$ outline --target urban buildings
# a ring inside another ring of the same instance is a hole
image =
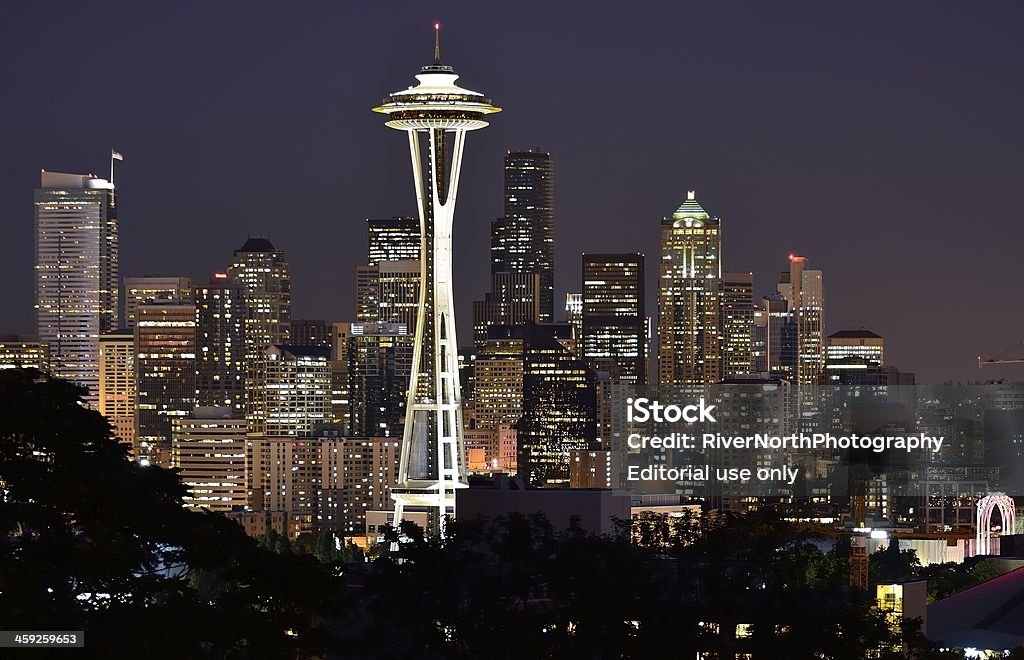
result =
[[[20,335],[0,335],[0,369],[15,368],[34,368],[46,373],[49,368],[49,350],[47,344],[32,336]]]
[[[445,516],[455,512],[455,490],[465,485],[465,451],[462,438],[461,397],[457,360],[458,354],[452,285],[452,228],[466,133],[487,126],[486,115],[501,111],[481,94],[459,87],[453,67],[441,64],[439,43],[435,41],[434,63],[423,67],[416,77],[419,85],[390,94],[375,111],[388,115],[387,125],[408,134],[422,236],[420,301],[404,431],[398,484],[393,491],[396,501],[395,520],[401,520],[406,508],[428,510],[431,530],[441,530]],[[423,141],[428,151],[425,158],[421,155]]]
[[[347,325],[347,337],[342,349],[348,381],[349,417],[347,428],[351,436],[401,437],[406,406],[406,393],[412,368],[413,338],[403,323],[352,323]]]
[[[172,427],[171,466],[178,469],[182,483],[189,489],[184,501],[186,507],[198,509],[203,508],[224,513],[243,507],[247,504],[245,460],[246,456],[246,422],[233,407],[197,407],[190,416],[174,419]]]
[[[137,309],[140,305],[165,302],[180,303],[193,303],[192,284],[190,277],[173,276],[147,275],[143,276],[125,277],[124,282],[124,299],[125,327],[134,328],[137,322]]]
[[[484,301],[473,301],[474,346],[479,349],[483,346],[487,338],[487,329],[492,325],[518,325],[529,321],[538,322],[540,315],[540,275],[536,273],[521,273],[502,272],[492,274],[491,291],[486,293]]]
[[[491,273],[534,273],[540,275],[540,322],[552,322],[554,318],[554,194],[553,161],[550,153],[537,150],[507,152],[504,164],[504,216],[492,222],[491,241]]]
[[[317,346],[271,345],[265,348],[265,358],[259,362],[255,386],[251,391],[261,393],[264,399],[258,406],[264,413],[264,417],[248,420],[250,434],[273,437],[308,437],[332,422],[332,376],[331,349]]]
[[[403,216],[397,216],[389,218],[370,218],[366,219],[368,232],[368,264],[375,265],[383,262],[396,261],[416,261],[420,260],[421,244],[420,222],[418,218]]]
[[[100,336],[99,391],[98,410],[110,424],[116,437],[132,446],[133,451],[137,452],[137,432],[136,427],[137,387],[135,367],[137,357],[134,332],[130,329],[122,329]]]
[[[786,301],[788,314],[787,323],[783,328],[782,357],[782,367],[788,370],[797,388],[796,397],[797,419],[815,416],[820,406],[818,395],[825,364],[824,319],[824,297],[822,271],[806,269],[806,257],[795,255],[789,255],[790,270],[781,272],[778,291]]]
[[[231,282],[223,272],[214,275],[209,284],[195,287],[194,296],[196,311],[196,401],[199,406],[230,407],[238,416],[244,416],[246,372],[245,365],[245,327],[246,315],[245,292],[239,284]]]
[[[597,408],[594,373],[573,349],[572,328],[566,324],[528,324],[505,331],[522,336],[523,352],[523,415],[516,424],[517,436],[517,472],[528,487],[540,488],[567,487],[569,483],[569,456],[572,451],[596,449],[597,430],[596,425]]]
[[[826,361],[830,364],[852,358],[867,363],[873,363],[878,367],[884,366],[884,340],[881,336],[862,328],[857,330],[842,330],[829,335],[826,340]]]
[[[235,251],[227,272],[229,281],[238,285],[242,289],[245,311],[244,324],[245,350],[244,354],[246,377],[245,393],[246,417],[257,425],[261,424],[267,413],[261,407],[266,394],[254,390],[258,385],[257,373],[270,345],[286,343],[291,332],[291,281],[290,268],[282,251],[276,248],[266,237],[250,237],[241,248]]]
[[[190,415],[196,404],[196,310],[194,305],[182,303],[153,303],[138,306],[135,339],[137,398],[136,429],[138,445],[137,457],[141,461],[168,467],[170,459],[172,423],[174,419]]]
[[[85,402],[94,407],[98,404],[99,355],[99,336],[119,326],[119,239],[116,195],[113,183],[89,175],[71,174],[42,171],[40,186],[34,194],[35,276],[35,321],[37,338],[48,345],[51,375],[72,381],[86,388]]]
[[[596,369],[613,371],[619,379],[640,386],[647,385],[647,371],[644,268],[644,255],[637,253],[624,254],[584,254],[582,260],[583,293],[582,298],[582,356]]]
[[[753,353],[754,308],[753,299],[753,278],[751,272],[724,272],[722,278],[721,311],[722,332],[722,378],[730,378],[752,373]]]
[[[662,387],[704,385],[717,382],[722,376],[721,299],[721,221],[711,215],[698,203],[694,191],[689,191],[686,199],[672,215],[663,219],[661,225],[661,257],[659,277],[658,382]]]

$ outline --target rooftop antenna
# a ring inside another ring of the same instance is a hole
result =
[[[435,30],[434,60],[435,65],[440,65],[441,63],[440,55],[439,32],[440,25],[436,22],[434,26]]]

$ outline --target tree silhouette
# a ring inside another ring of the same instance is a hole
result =
[[[29,369],[0,371],[0,541],[3,545],[0,567],[0,619],[8,630],[86,630],[86,651],[97,657],[293,657],[318,652],[329,642],[321,622],[324,614],[337,610],[341,584],[312,559],[270,552],[245,535],[238,525],[218,514],[193,512],[181,507],[185,490],[174,471],[141,466],[129,459],[129,447],[116,441],[105,418],[83,406],[79,387]]]

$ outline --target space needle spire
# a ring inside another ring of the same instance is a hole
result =
[[[443,532],[445,517],[455,515],[455,491],[467,485],[453,292],[452,253],[452,227],[466,133],[487,126],[486,116],[501,111],[480,93],[457,86],[458,75],[440,60],[439,25],[435,24],[434,63],[421,68],[416,86],[390,94],[374,111],[388,115],[387,126],[407,133],[421,229],[421,281],[412,368],[409,385],[397,484],[391,489],[395,505],[395,526],[412,511],[428,513],[428,532]]]

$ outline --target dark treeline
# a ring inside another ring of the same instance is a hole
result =
[[[490,521],[450,522],[445,538],[426,538],[414,525],[395,532],[366,559],[354,546],[337,547],[331,534],[315,534],[292,541],[272,535],[252,540],[236,524],[219,515],[185,510],[180,505],[184,490],[174,471],[136,465],[99,414],[82,407],[76,386],[29,370],[0,371],[0,621],[6,630],[85,630],[86,654],[94,657],[281,658],[694,658],[702,649],[765,658],[944,658],[914,630],[894,631],[865,595],[849,588],[845,557],[820,552],[803,532],[767,515],[738,517],[698,515],[673,519],[650,515],[622,526],[619,534],[601,538],[576,527],[558,531],[542,516],[513,516]],[[745,632],[734,641],[737,625]]]

